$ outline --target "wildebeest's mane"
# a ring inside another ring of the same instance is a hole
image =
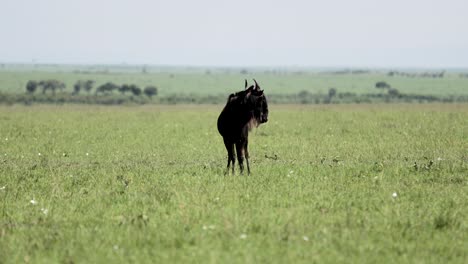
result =
[[[235,103],[233,104],[239,103],[239,104],[245,101],[245,99],[248,93],[253,91],[253,86],[248,87],[250,88],[245,89],[245,90],[230,94],[227,101],[227,105],[230,103]]]

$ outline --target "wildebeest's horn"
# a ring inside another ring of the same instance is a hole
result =
[[[255,83],[255,90],[260,90],[260,86],[258,84],[255,79],[253,79]]]
[[[245,80],[245,89],[247,89],[248,83],[246,79]]]

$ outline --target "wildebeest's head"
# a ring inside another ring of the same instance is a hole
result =
[[[260,87],[258,84],[254,78],[255,86],[251,86],[247,89],[246,90],[246,97],[245,97],[249,105],[253,111],[253,115],[256,120],[258,124],[265,123],[268,121],[268,112],[269,114],[267,100],[263,90],[262,91]]]

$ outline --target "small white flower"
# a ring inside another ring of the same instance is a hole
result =
[[[48,209],[44,208],[41,208],[42,213],[46,215],[48,214]]]
[[[204,225],[203,224],[202,229],[205,230],[211,229],[211,230],[215,229],[215,226],[214,225],[210,225],[208,226]]]
[[[439,158],[438,156],[437,161],[442,161],[443,160],[440,156]]]
[[[33,199],[29,202],[34,205],[37,204],[37,201]]]
[[[118,245],[114,245],[113,248],[114,250],[118,250],[119,248],[119,246]]]
[[[396,198],[398,196],[396,192],[395,191],[392,195],[393,198]]]
[[[213,199],[216,201],[219,201],[220,199],[221,198],[217,197]]]
[[[6,186],[2,186],[1,188],[0,186],[0,190],[5,190]]]
[[[308,240],[309,242],[309,238],[307,236],[303,236],[303,240],[307,242]]]
[[[89,156],[89,153],[86,153],[86,156]]]
[[[38,153],[38,156],[41,156],[41,153]]]
[[[243,233],[243,234],[240,235],[240,239],[246,239],[247,237],[247,235]]]
[[[5,138],[5,141],[8,141],[8,138]]]
[[[293,174],[294,172],[295,171],[291,170],[290,169],[289,174]]]

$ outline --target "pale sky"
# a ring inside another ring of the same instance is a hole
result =
[[[269,0],[166,0],[0,0],[0,63],[26,63],[33,62],[40,63],[121,64],[181,65],[204,66],[281,66],[332,67],[428,67],[433,68],[468,67],[468,0],[393,0],[389,1],[373,0],[289,0],[283,1]]]

